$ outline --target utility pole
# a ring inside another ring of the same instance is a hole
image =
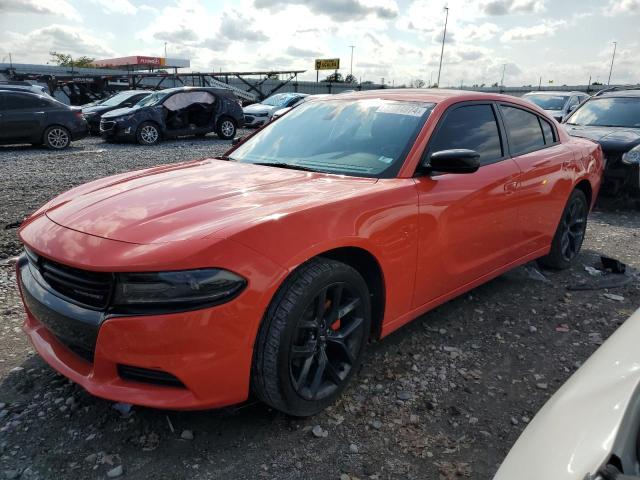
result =
[[[617,42],[615,41],[613,42],[614,48],[611,63],[611,64],[608,81],[607,85],[610,85],[611,81],[612,71],[614,63],[617,45]]]
[[[433,76],[433,71],[430,72],[430,73],[429,87],[430,89],[433,84],[432,80]]]
[[[353,58],[354,50],[355,46],[353,45],[348,46],[351,48],[351,53],[350,70],[350,76],[353,77],[352,72],[353,74],[352,66],[353,68]]]
[[[164,45],[164,56],[166,60],[167,57],[167,43],[165,40]]]
[[[539,85],[538,90],[542,90],[541,89],[542,76],[540,76],[539,79]]]
[[[445,7],[445,22],[442,42],[441,53],[437,82],[438,89],[439,87],[440,89],[440,83],[441,71],[443,59],[443,55],[445,43],[448,18],[449,7]]]
[[[504,89],[504,78],[507,64],[503,64],[503,69],[501,81],[500,86],[501,84],[502,89]]]

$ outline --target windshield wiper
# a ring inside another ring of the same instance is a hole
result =
[[[281,168],[291,169],[304,171],[313,172],[325,173],[320,170],[314,169],[307,167],[295,164],[291,164],[280,162],[253,162],[254,165],[269,166]]]

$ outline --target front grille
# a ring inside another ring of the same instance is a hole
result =
[[[115,127],[116,123],[115,121],[109,121],[101,120],[100,125],[100,130],[103,131],[109,131],[111,130]]]
[[[86,271],[66,266],[37,255],[30,250],[26,250],[30,264],[35,267],[51,289],[75,303],[95,309],[103,310],[107,307],[113,287],[114,281],[113,274],[107,273]]]
[[[164,371],[148,369],[144,368],[126,365],[118,364],[117,367],[118,374],[122,379],[132,381],[173,387],[186,388],[182,382],[176,377]]]
[[[245,115],[244,117],[244,121],[247,123],[249,123],[253,122],[254,118],[254,117],[249,115]]]

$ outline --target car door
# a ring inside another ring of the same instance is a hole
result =
[[[3,93],[4,99],[4,105],[2,113],[2,128],[0,131],[0,136],[3,140],[28,141],[35,141],[41,137],[42,131],[42,123],[44,122],[45,114],[44,109],[46,102],[36,95],[18,92]]]
[[[419,243],[416,283],[413,305],[418,307],[447,294],[452,293],[504,266],[517,258],[516,240],[520,235],[517,224],[517,207],[514,196],[519,169],[516,163],[508,157],[501,125],[498,121],[496,106],[491,102],[469,102],[453,106],[443,115],[428,145],[424,161],[435,151],[463,148],[479,152],[481,166],[477,172],[470,174],[439,174],[419,175],[416,180],[419,202]]]
[[[516,195],[519,206],[519,220],[522,236],[519,241],[523,248],[523,254],[530,254],[538,250],[547,248],[555,232],[560,215],[572,184],[571,170],[573,163],[573,152],[558,141],[558,134],[554,126],[544,118],[523,107],[501,102],[499,109],[505,128],[510,154],[522,172],[518,179]]]

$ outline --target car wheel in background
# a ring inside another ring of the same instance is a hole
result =
[[[262,401],[281,411],[294,416],[308,416],[316,414],[333,403],[341,393],[360,366],[370,331],[371,311],[368,288],[366,282],[356,270],[346,264],[328,259],[318,258],[303,264],[285,281],[274,298],[266,314],[256,340],[252,377],[252,390]]]
[[[154,145],[158,143],[160,139],[160,133],[157,125],[151,122],[143,122],[139,127],[136,133],[136,137],[137,141],[140,145]]]
[[[543,266],[555,269],[565,269],[569,267],[580,251],[586,231],[588,210],[589,210],[588,203],[585,194],[580,190],[575,189],[572,193],[563,212],[558,226],[552,242],[552,246],[549,254],[539,260]]]
[[[71,137],[69,131],[65,127],[59,126],[51,126],[46,129],[43,136],[43,142],[47,147],[51,149],[60,150],[68,147],[71,141]]]
[[[227,140],[234,138],[236,133],[236,127],[235,123],[231,119],[227,117],[223,117],[218,123],[216,131],[217,135],[221,138]]]

